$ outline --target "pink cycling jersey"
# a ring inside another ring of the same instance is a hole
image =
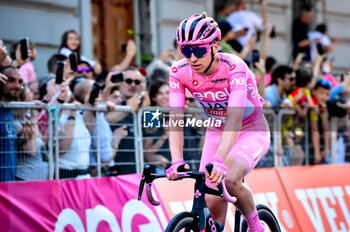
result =
[[[170,108],[184,108],[185,104],[185,87],[189,90],[208,116],[222,121],[225,126],[227,118],[226,113],[228,107],[244,107],[242,123],[242,128],[236,140],[235,144],[228,155],[236,157],[246,164],[247,168],[247,173],[252,169],[268,150],[270,141],[270,137],[262,111],[262,106],[265,102],[259,95],[256,83],[249,69],[242,59],[234,55],[222,53],[219,53],[218,66],[216,72],[209,76],[202,75],[194,72],[186,59],[181,60],[173,64],[169,73],[169,104]],[[209,128],[206,133],[206,137],[202,157],[200,171],[208,163],[214,155],[219,145],[223,127],[218,130]]]
[[[219,59],[217,71],[209,76],[202,75],[193,71],[186,59],[181,60],[173,65],[170,72],[169,81],[169,106],[183,108],[185,105],[185,87],[189,90],[208,116],[222,120],[224,124],[226,120],[226,113],[227,107],[244,107],[244,112],[242,126],[247,123],[252,121],[256,118],[260,118],[262,113],[261,109],[264,101],[258,93],[257,86],[247,65],[238,57],[234,55],[219,53]]]

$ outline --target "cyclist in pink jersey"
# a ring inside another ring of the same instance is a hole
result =
[[[178,113],[184,112],[185,100],[185,89],[187,88],[202,107],[208,116],[222,121],[223,126],[218,128],[212,127],[207,128],[200,166],[200,171],[205,171],[205,165],[211,162],[214,166],[211,175],[207,174],[209,180],[212,185],[218,185],[224,176],[226,186],[229,193],[237,198],[235,205],[244,216],[248,223],[249,231],[265,231],[266,225],[259,220],[251,190],[242,183],[243,178],[255,167],[258,162],[267,152],[270,142],[270,134],[267,123],[262,112],[263,100],[258,93],[258,89],[249,69],[242,59],[234,55],[218,53],[221,32],[216,22],[204,13],[200,15],[194,15],[182,21],[176,32],[176,39],[185,58],[175,63],[171,68],[169,75],[169,103],[171,115],[175,115],[175,120],[180,118]],[[184,163],[183,156],[183,149],[184,137],[182,128],[178,127],[170,130],[169,137],[170,148],[172,159],[172,165],[166,172],[168,179],[173,180],[177,179],[177,169],[180,165],[189,170],[189,165]],[[206,196],[206,201],[214,220],[224,224],[227,210],[227,203],[221,198],[214,196]]]

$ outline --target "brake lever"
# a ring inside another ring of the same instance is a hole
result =
[[[142,195],[145,183],[148,182],[146,183],[151,183],[155,178],[154,176],[152,179],[151,169],[150,165],[145,165],[144,168],[141,181],[140,184],[138,196],[138,200],[141,200]]]
[[[165,175],[159,175],[151,174],[151,168],[149,165],[145,165],[144,168],[139,190],[138,200],[141,200],[142,195],[145,183],[147,183],[146,188],[146,195],[148,200],[151,204],[156,206],[160,205],[160,202],[155,199],[152,194],[152,182],[158,177],[165,177]]]
[[[205,167],[208,172],[209,175],[211,175],[213,169],[213,165],[212,163],[208,163]],[[220,196],[223,197],[223,186],[221,181],[220,184],[217,186]]]
[[[234,203],[238,200],[237,199],[236,197],[232,197],[227,191],[226,187],[224,183],[224,177],[218,186],[217,185],[218,191],[218,192],[222,198],[229,202]],[[210,175],[213,169],[213,164],[210,163],[205,166],[205,167]]]
[[[140,202],[142,195],[145,183],[145,178],[143,174],[142,177],[140,184],[138,196],[138,199]]]

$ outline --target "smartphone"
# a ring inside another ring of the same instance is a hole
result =
[[[248,27],[244,27],[244,31],[248,31],[250,29]]]
[[[144,97],[143,95],[140,99],[139,107],[141,107],[144,101]]]
[[[61,61],[60,60],[57,64],[56,75],[56,84],[61,84],[63,81],[63,76],[65,63]]]
[[[270,38],[274,38],[276,36],[275,27],[274,25],[273,27],[270,34]]]
[[[259,62],[259,58],[260,60],[259,55],[259,51],[257,50],[253,50],[252,53],[252,62],[254,66],[255,67],[254,63],[257,62]]]
[[[99,94],[102,89],[102,87],[99,83],[95,82],[94,83],[92,87],[92,90],[90,94],[89,103],[92,105],[94,105],[94,103]]]
[[[75,72],[77,71],[77,62],[78,64],[77,54],[74,52],[70,54],[69,57],[71,69],[72,70]]]
[[[124,78],[123,75],[122,71],[121,73],[115,74],[111,77],[111,82],[114,83],[122,82]]]
[[[20,40],[21,57],[22,60],[25,60],[29,58],[28,53],[29,44],[29,40],[27,36],[26,38]]]
[[[127,44],[122,44],[121,46],[122,52],[126,52],[126,50]]]
[[[324,53],[323,47],[321,43],[317,43],[317,53],[318,51],[319,55],[323,55]]]

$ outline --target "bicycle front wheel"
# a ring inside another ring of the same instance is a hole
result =
[[[188,212],[182,212],[174,217],[169,223],[165,231],[166,232],[199,232],[199,222],[198,218],[195,214]]]
[[[277,219],[271,210],[267,206],[263,205],[257,205],[257,210],[259,217],[260,220],[265,222],[268,226],[271,232],[280,232],[281,230]],[[248,226],[246,220],[244,220],[242,224],[242,231],[246,232],[248,230]]]

